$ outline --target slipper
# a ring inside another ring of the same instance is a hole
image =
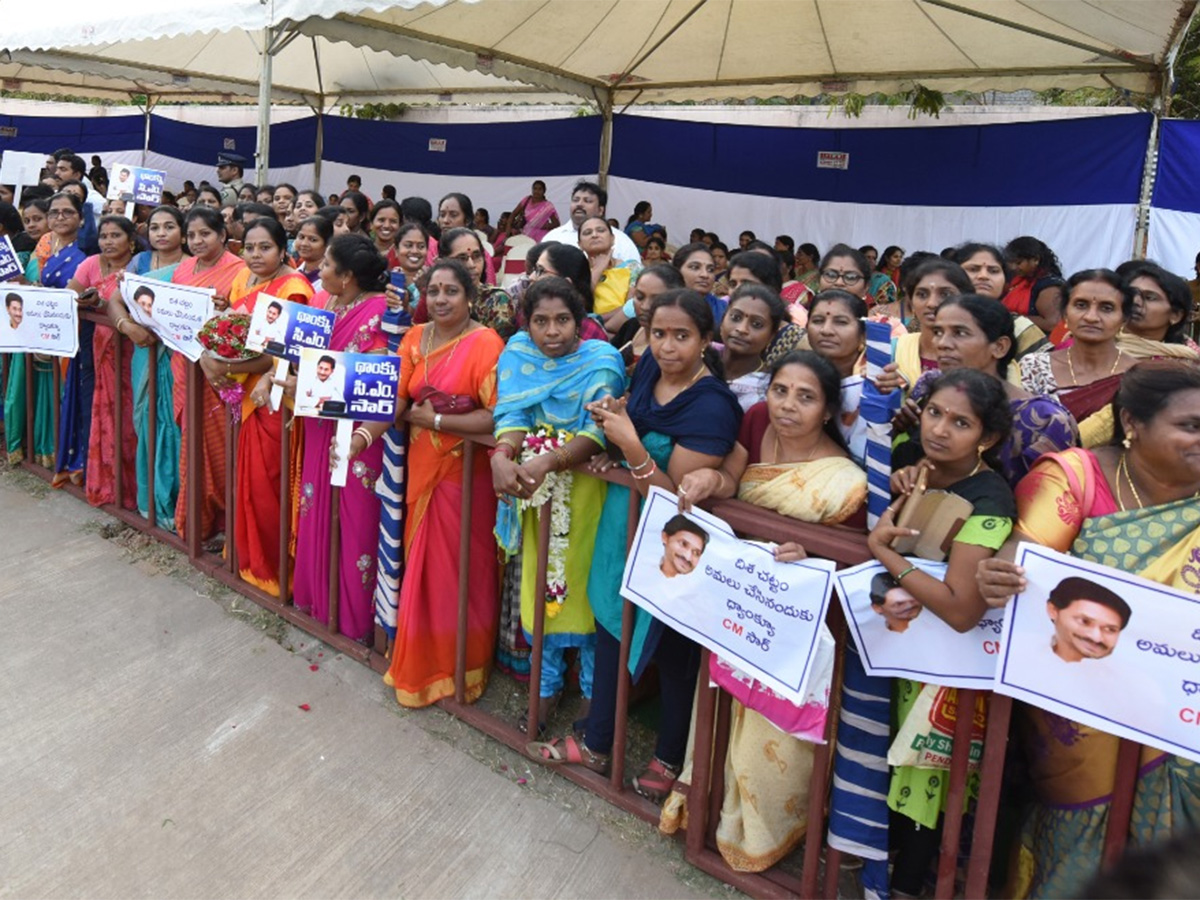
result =
[[[680,770],[666,765],[654,757],[640,776],[633,779],[632,786],[638,794],[656,803],[662,803],[670,793],[680,775]]]
[[[596,773],[607,776],[610,772],[610,760],[608,755],[594,753],[581,741],[576,740],[572,735],[547,742],[532,742],[526,745],[526,751],[529,756],[548,765],[580,765]]]

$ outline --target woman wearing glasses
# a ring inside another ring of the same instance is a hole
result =
[[[819,292],[837,288],[865,299],[868,284],[872,271],[867,258],[859,251],[845,244],[839,244],[833,246],[821,260],[818,269]]]
[[[516,333],[518,328],[515,308],[511,297],[499,287],[485,283],[486,261],[483,243],[476,232],[466,227],[456,227],[443,232],[439,244],[441,258],[456,260],[463,264],[479,286],[478,297],[472,301],[471,317],[483,325],[490,328],[506,341]],[[430,322],[425,299],[421,298],[413,317],[414,325]]]

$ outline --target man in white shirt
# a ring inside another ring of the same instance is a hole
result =
[[[273,342],[282,344],[286,342],[286,335],[288,323],[288,318],[282,315],[283,311],[282,304],[272,299],[266,308],[265,319],[254,331],[256,345],[264,347],[268,344]]]
[[[583,222],[590,217],[597,216],[604,217],[607,200],[607,192],[596,183],[582,181],[577,183],[573,189],[570,202],[570,218],[568,222],[546,233],[542,241],[552,241],[578,247],[578,231]],[[634,242],[621,229],[613,229],[613,255],[619,262],[640,262],[641,254]]]

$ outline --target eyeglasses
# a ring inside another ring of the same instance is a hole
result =
[[[471,262],[479,262],[484,259],[483,254],[478,252],[473,253],[453,255],[451,258],[464,263]]]
[[[554,276],[558,273],[545,268],[539,264],[534,267],[532,271],[532,276],[535,278],[540,278],[547,275]]]
[[[46,217],[47,219],[66,218],[79,215],[79,213],[72,209],[67,209],[65,210],[51,210],[47,212]]]
[[[832,269],[826,269],[821,272],[821,279],[835,283],[840,280],[847,285],[854,285],[864,280],[863,275],[856,271],[839,271]]]

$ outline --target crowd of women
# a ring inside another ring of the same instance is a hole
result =
[[[125,503],[181,534],[195,526],[212,552],[235,553],[244,580],[277,597],[284,572],[295,607],[365,643],[379,624],[391,638],[387,681],[403,706],[422,707],[454,694],[462,509],[470,501],[466,699],[479,698],[494,667],[527,678],[535,608],[545,606],[538,731],[577,682],[580,699],[569,735],[530,734],[530,753],[547,764],[609,771],[616,727],[626,518],[632,496],[658,486],[679,495],[681,506],[730,497],[805,522],[865,529],[864,323],[873,318],[892,327],[894,360],[876,380],[879,390],[904,394],[893,425],[893,503],[866,537],[873,556],[928,611],[963,632],[1022,587],[1011,557],[1020,538],[1103,563],[1105,542],[1139,528],[1142,576],[1194,591],[1184,561],[1200,558],[1195,506],[1200,486],[1200,353],[1188,335],[1194,303],[1186,281],[1145,260],[1063,274],[1051,249],[1033,237],[926,253],[761,241],[745,231],[734,254],[711,232],[671,250],[647,203],[633,212],[626,229],[644,258],[621,259],[598,184],[575,187],[599,214],[572,211],[573,240],[525,243],[525,275],[507,290],[496,285],[495,245],[476,229],[471,199],[455,192],[434,206],[419,197],[370,203],[355,190],[326,207],[318,193],[274,186],[271,205],[248,201],[224,212],[201,191],[190,211],[160,205],[138,224],[113,213],[96,222],[98,253],[80,249],[84,191],[69,184],[49,197],[27,196],[18,217],[0,205],[0,223],[27,260],[26,282],[70,289],[106,322],[82,321],[80,352],[64,369],[57,399],[52,360],[10,358],[3,416],[10,460],[26,457],[83,487],[91,504]],[[332,423],[308,418],[289,428],[267,398],[277,384],[294,396],[295,372],[277,380],[267,357],[200,358],[199,395],[187,398],[188,362],[131,319],[118,291],[124,272],[213,289],[218,314],[249,313],[265,298],[282,298],[336,312],[331,349],[400,357],[400,413],[393,423],[362,423],[353,431],[347,487],[334,491],[328,474],[337,457]],[[864,679],[853,645],[846,648],[847,709],[866,708],[841,723],[838,776],[854,810],[841,810],[835,788],[830,833],[865,856],[864,881],[878,896],[920,894],[936,849],[947,784],[934,770],[893,767],[857,735],[885,735],[909,712],[921,684]],[[1018,713],[1023,755],[1013,794],[1023,805],[1011,895],[1067,896],[1099,865],[1117,738],[1025,707]],[[731,867],[757,872],[782,859],[804,836],[812,755],[811,733],[767,713],[752,692],[735,699],[718,843]],[[633,788],[664,805],[664,829],[685,819],[689,732],[701,656],[696,644],[638,609],[628,660],[635,683],[654,665],[661,702],[655,751]],[[974,510],[952,540],[943,581],[922,573],[892,548],[897,511],[918,482],[966,499]],[[1133,840],[1145,842],[1200,817],[1200,771],[1180,757],[1146,750],[1133,819]],[[543,237],[559,223],[539,181],[511,216]],[[537,536],[542,509],[551,516],[545,592],[538,593]],[[188,471],[188,428],[199,420],[200,469]],[[468,480],[464,440],[493,437],[495,449],[476,452]],[[791,542],[775,549],[781,561],[804,558],[806,548]],[[285,494],[293,514],[288,542],[278,540]],[[235,509],[226,509],[227,469],[233,467]],[[630,487],[604,479],[614,467],[628,472]],[[232,421],[241,422],[231,457],[225,441]],[[281,442],[289,443],[291,471],[281,471]],[[188,515],[189,479],[200,505]]]

